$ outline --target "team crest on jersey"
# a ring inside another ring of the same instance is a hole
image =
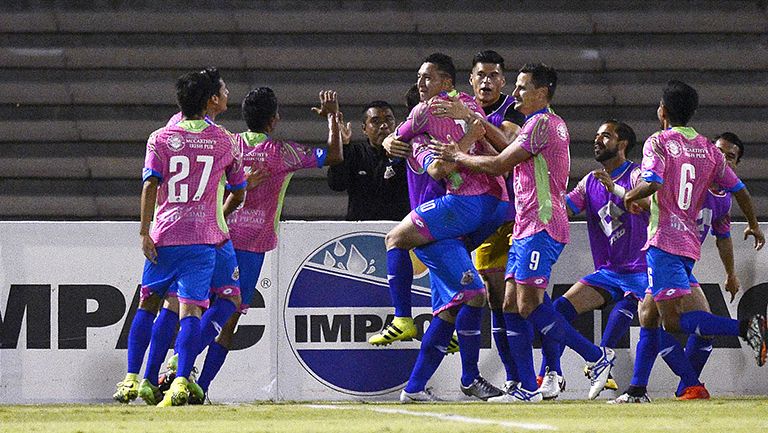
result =
[[[240,267],[236,266],[232,274],[231,279],[235,281],[239,280],[239,274],[240,276],[239,268]]]
[[[383,233],[367,232],[354,232],[324,241],[303,260],[290,282],[284,304],[284,327],[287,339],[293,353],[303,369],[320,383],[336,391],[357,396],[370,396],[386,394],[400,389],[408,378],[411,368],[403,368],[414,364],[419,351],[419,344],[417,340],[399,342],[386,348],[378,348],[367,344],[368,337],[382,330],[387,322],[393,318],[386,266],[386,252]],[[428,274],[420,275],[414,273],[413,298],[414,318],[417,328],[421,330],[432,317]]]
[[[172,134],[167,140],[168,147],[175,152],[181,151],[185,147],[185,142],[184,137],[180,134]]]
[[[677,157],[681,155],[682,153],[682,145],[678,142],[674,140],[669,140],[666,144],[667,149],[671,157]]]
[[[562,123],[557,126],[557,134],[560,139],[564,140],[568,140],[569,136],[567,128],[565,124]]]

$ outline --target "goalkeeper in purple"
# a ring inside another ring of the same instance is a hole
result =
[[[657,114],[663,130],[647,139],[643,150],[642,181],[625,196],[625,207],[632,212],[637,211],[637,201],[651,195],[651,217],[645,249],[648,267],[649,287],[640,309],[641,337],[637,350],[634,374],[630,388],[617,402],[625,397],[642,397],[659,345],[659,324],[667,331],[683,331],[690,335],[708,336],[719,335],[741,336],[753,350],[758,366],[765,363],[767,334],[765,316],[758,314],[742,321],[716,316],[708,312],[700,299],[694,296],[698,283],[692,273],[693,266],[700,256],[700,238],[697,220],[709,188],[713,184],[732,193],[748,221],[744,236],[754,236],[755,249],[762,249],[765,239],[755,217],[752,201],[747,189],[726,163],[723,154],[706,138],[687,125],[698,106],[698,95],[695,89],[683,82],[672,79],[664,90]],[[679,398],[684,400],[710,398],[702,384],[687,387]],[[688,367],[695,374],[689,362]]]
[[[545,290],[548,284],[552,266],[556,261],[569,239],[566,207],[564,198],[570,167],[569,145],[570,139],[565,122],[549,108],[557,85],[557,75],[554,69],[544,64],[527,64],[519,71],[514,92],[515,109],[526,115],[526,121],[516,140],[497,156],[477,156],[461,151],[455,143],[431,146],[436,158],[474,170],[494,174],[500,174],[514,169],[516,218],[506,275],[507,284],[503,306],[509,345],[519,374],[520,384],[509,393],[490,400],[502,402],[536,402],[542,400],[533,367],[532,344],[533,326],[541,332],[572,348],[590,363],[590,398],[594,398],[606,383],[615,355],[611,349],[597,347],[579,334],[552,305],[544,302]]]

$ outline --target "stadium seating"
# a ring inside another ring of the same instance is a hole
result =
[[[368,100],[385,99],[397,105],[399,119],[405,114],[403,93],[414,80],[421,59],[435,50],[452,55],[459,69],[459,89],[469,91],[466,79],[472,54],[487,47],[501,52],[511,70],[528,61],[544,61],[556,67],[561,77],[553,108],[566,120],[572,134],[573,182],[598,165],[591,158],[593,134],[602,119],[618,118],[629,122],[643,139],[656,130],[655,110],[664,82],[675,77],[689,82],[700,91],[701,107],[691,124],[709,137],[726,130],[736,132],[747,144],[747,158],[738,169],[754,196],[761,219],[768,217],[767,129],[763,123],[768,116],[768,51],[764,48],[768,20],[764,2],[704,1],[691,5],[657,1],[538,2],[532,1],[490,3],[478,11],[475,2],[441,2],[430,11],[428,2],[274,1],[242,2],[186,1],[154,2],[42,2],[30,0],[0,4],[0,219],[137,219],[145,138],[175,113],[173,82],[183,71],[207,65],[219,66],[231,92],[229,110],[216,120],[236,132],[244,129],[238,104],[249,88],[263,84],[272,87],[280,98],[282,119],[277,136],[320,145],[325,137],[325,123],[309,111],[321,89],[338,89],[347,120],[353,122],[354,139],[361,140],[360,111]],[[341,219],[345,214],[346,194],[333,192],[326,186],[324,169],[297,174],[289,187],[283,217],[287,219]],[[509,72],[507,91],[511,91],[515,73]]]

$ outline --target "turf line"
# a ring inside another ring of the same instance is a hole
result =
[[[470,424],[490,425],[531,430],[544,430],[553,431],[558,429],[553,426],[545,424],[538,424],[509,421],[501,421],[469,417],[458,415],[411,411],[407,410],[399,409],[368,407],[358,407],[347,405],[306,405],[306,407],[317,409],[334,410],[365,410],[388,414],[397,414],[421,417],[435,418],[446,421],[460,422]]]

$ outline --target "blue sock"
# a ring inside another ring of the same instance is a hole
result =
[[[166,356],[176,332],[179,321],[178,314],[163,307],[154,323],[152,330],[152,335],[144,378],[150,381],[151,385],[158,386],[158,377],[160,368]]]
[[[202,388],[204,392],[208,393],[209,385],[218,373],[223,365],[229,350],[225,347],[214,341],[209,345],[202,371],[196,383]]]
[[[138,308],[132,322],[128,337],[127,364],[127,372],[135,374],[139,373],[147,348],[150,342],[155,315],[149,311]]]
[[[439,366],[445,355],[446,348],[449,343],[455,328],[454,324],[443,320],[436,316],[433,318],[422,339],[420,351],[404,391],[411,393],[422,391],[425,389],[427,383]]]
[[[546,372],[546,367],[553,368],[548,366],[549,359],[554,357],[554,355],[548,355],[553,348],[547,346],[549,345],[557,344],[557,360],[561,359],[566,346],[557,342],[553,343],[551,338],[546,339],[542,338],[542,351],[543,359],[539,375],[543,377]],[[570,323],[576,318],[578,314],[570,301],[562,295],[561,297],[554,301],[552,305],[559,312],[560,312],[565,320]],[[558,364],[556,365],[558,374],[563,375],[558,360]],[[548,298],[548,294],[545,294],[545,303]]]
[[[201,344],[199,353],[214,340],[231,316],[236,311],[237,307],[231,300],[223,298],[217,298],[209,309],[205,311],[200,320],[201,333],[200,340]]]
[[[709,336],[722,335],[739,336],[739,322],[736,320],[719,316],[703,311],[691,311],[680,314],[680,326],[686,333],[701,336]]]
[[[698,375],[693,369],[682,348],[675,338],[663,329],[659,329],[659,353],[670,368],[677,376],[681,378],[681,384],[683,388],[699,384]]]
[[[507,381],[512,381],[519,382],[518,372],[509,348],[509,343],[507,339],[506,326],[504,319],[504,313],[500,310],[492,310],[492,334],[501,361],[505,369]]]
[[[177,377],[183,377],[188,379],[194,365],[195,359],[199,353],[200,343],[200,319],[195,316],[189,316],[180,320],[181,326],[177,337],[178,357],[178,362]]]
[[[641,327],[639,341],[637,347],[634,368],[633,376],[630,383],[634,386],[642,387],[646,387],[648,383],[650,375],[655,359],[659,352],[659,348],[660,328],[647,328]]]
[[[638,302],[635,298],[630,296],[622,299],[617,302],[611,312],[608,318],[601,342],[601,346],[605,347],[614,348],[618,345],[620,339],[626,334],[630,327],[630,325],[636,314],[638,309]]]
[[[563,316],[554,309],[552,305],[541,303],[530,315],[528,319],[532,322],[534,327],[542,333],[569,347],[575,351],[585,360],[589,362],[596,362],[602,355],[602,350],[580,334],[565,320]]]
[[[689,335],[685,349],[685,354],[695,373],[700,376],[712,350],[712,339],[700,337],[695,335]],[[681,395],[685,387],[684,386],[681,380],[676,395]]]
[[[532,327],[529,321],[523,319],[521,315],[517,313],[504,313],[504,317],[507,331],[507,337],[511,354],[517,367],[519,380],[521,385],[525,390],[534,391],[538,388],[534,371],[532,349]]]
[[[458,313],[455,324],[459,342],[462,365],[462,369],[461,384],[468,387],[480,374],[478,364],[481,339],[481,334],[482,308],[466,305],[462,305]]]
[[[560,342],[544,335],[541,335],[541,341],[542,363],[539,375],[543,377],[546,373],[547,370],[556,372],[560,375],[562,375],[562,371],[560,361],[560,356],[562,352]],[[545,291],[543,302],[544,304],[553,305],[549,296]]]
[[[393,248],[387,251],[387,272],[390,294],[395,311],[395,317],[412,317],[411,287],[413,280],[413,267],[409,252],[408,250],[400,248]]]
[[[556,300],[552,304],[556,311],[560,312],[560,313],[567,322],[570,323],[578,316],[577,312],[572,304],[568,299],[562,296]]]

